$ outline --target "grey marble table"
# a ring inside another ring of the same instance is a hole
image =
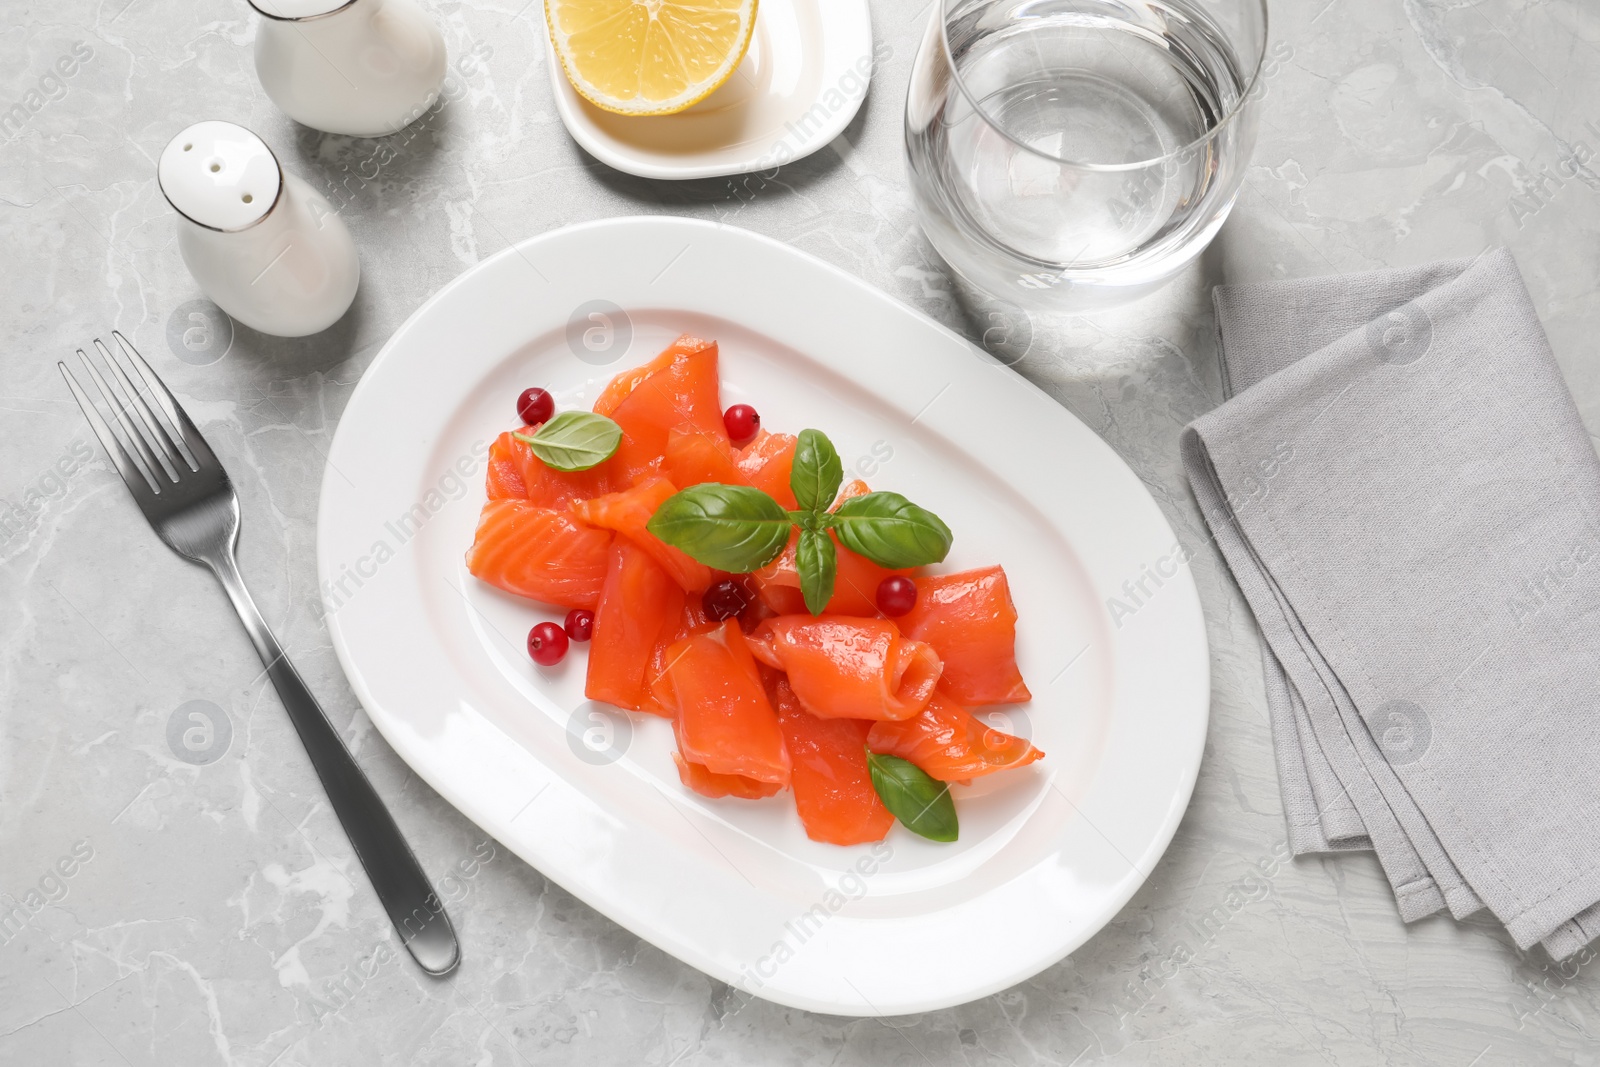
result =
[[[1600,1062],[1600,981],[1591,968],[1521,953],[1488,921],[1402,923],[1371,857],[1288,861],[1265,714],[1257,630],[1198,519],[1176,457],[1180,427],[1220,400],[1207,292],[1214,282],[1350,271],[1471,254],[1498,242],[1516,253],[1581,411],[1600,428],[1600,366],[1590,354],[1600,319],[1600,178],[1584,165],[1600,143],[1600,19],[1580,0],[1280,0],[1275,7],[1262,136],[1237,209],[1205,259],[1162,294],[1117,314],[1045,323],[962,296],[915,227],[901,162],[901,107],[925,0],[873,0],[875,36],[889,48],[861,114],[831,146],[769,178],[656,184],[609,171],[572,145],[554,112],[536,2],[431,0],[457,60],[446,105],[383,143],[320,135],[292,124],[262,95],[251,67],[252,18],[243,0],[6,0],[0,21],[0,898],[0,1064],[685,1064],[1384,1063],[1462,1066]],[[375,732],[346,685],[323,630],[313,555],[317,493],[330,436],[359,375],[397,324],[453,275],[513,242],[569,222],[659,211],[727,221],[793,243],[993,346],[1114,446],[1146,482],[1188,546],[1207,614],[1215,674],[1210,734],[1194,800],[1168,854],[1122,914],[1072,957],[1016,988],[954,1010],[877,1021],[816,1016],[754,1000],[679,963],[582,905],[497,845],[412,775]],[[115,326],[152,356],[231,466],[247,516],[241,564],[280,635],[408,834],[456,918],[466,961],[449,980],[430,981],[404,960],[249,645],[212,581],[149,537],[62,386],[54,361]],[[158,151],[181,126],[208,116],[239,121],[265,135],[291,169],[337,197],[363,254],[364,282],[352,313],[322,337],[284,342],[227,326],[186,275],[153,173]]]

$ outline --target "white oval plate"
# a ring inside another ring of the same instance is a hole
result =
[[[552,47],[547,50],[557,111],[571,136],[590,154],[614,169],[651,179],[688,179],[733,175],[769,169],[810,154],[839,135],[858,111],[876,63],[867,0],[760,0],[749,50],[729,80],[706,99],[675,116],[627,117],[606,112],[581,97],[569,82]]]
[[[428,301],[395,333],[354,391],[331,446],[320,499],[318,561],[332,642],[359,698],[388,742],[430,785],[493,836],[573,894],[651,943],[718,979],[787,1006],[845,1015],[903,1014],[963,1003],[1024,980],[1067,955],[1115,915],[1151,871],[1178,824],[1194,783],[1207,726],[1210,670],[1198,597],[1171,530],[1141,482],[1101,440],[1049,397],[945,328],[841,271],[781,243],[735,228],[667,216],[594,222],[537,236],[473,267]],[[1003,563],[1020,613],[1018,658],[1035,700],[993,718],[1046,750],[1043,762],[959,791],[960,841],[934,845],[898,827],[877,847],[842,848],[808,841],[787,793],[763,801],[707,800],[679,786],[668,722],[585,705],[581,645],[556,669],[536,668],[523,649],[528,627],[555,614],[476,582],[462,563],[483,497],[483,453],[495,434],[514,424],[517,393],[533,383],[551,388],[561,407],[587,407],[612,375],[651,357],[683,330],[720,341],[724,403],[752,401],[772,429],[824,428],[851,472],[935,510],[956,532],[948,569]]]

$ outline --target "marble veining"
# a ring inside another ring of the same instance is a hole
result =
[[[1372,857],[1287,860],[1253,625],[1192,503],[1176,455],[1181,426],[1220,401],[1208,292],[1211,284],[1405,265],[1507,245],[1517,257],[1582,415],[1600,428],[1600,365],[1589,353],[1599,322],[1600,15],[1580,0],[1281,0],[1273,6],[1261,136],[1243,193],[1221,237],[1194,268],[1140,306],[1090,318],[1028,318],[956,286],[916,229],[901,162],[901,108],[925,3],[873,0],[879,67],[863,109],[841,137],[815,155],[764,175],[663,185],[610,171],[576,149],[555,117],[537,5],[521,0],[423,0],[443,26],[452,59],[443,102],[409,129],[374,142],[294,126],[262,93],[252,67],[253,14],[242,0],[11,1],[0,22],[0,605],[0,938],[0,1063],[109,1065],[526,1064],[1423,1064],[1457,1067],[1599,1062],[1600,988],[1588,953],[1562,966],[1516,950],[1491,922],[1430,919],[1405,929]],[[375,733],[348,689],[323,631],[313,555],[317,492],[329,439],[351,390],[385,338],[420,302],[464,268],[520,239],[572,222],[644,211],[716,219],[783,239],[865,279],[992,349],[1100,433],[1146,482],[1193,556],[1214,654],[1213,722],[1194,800],[1171,848],[1122,915],[1069,959],[1013,989],[952,1010],[877,1021],[816,1016],[755,1000],[676,962],[580,904],[485,836],[411,774]],[[246,516],[241,563],[265,612],[411,838],[460,928],[466,962],[448,981],[427,980],[401,954],[243,634],[211,580],[149,537],[61,384],[54,361],[115,326],[151,355],[230,465]],[[252,127],[340,210],[363,254],[363,283],[352,312],[323,336],[269,339],[216,315],[185,271],[154,175],[156,154],[178,128],[214,116]]]

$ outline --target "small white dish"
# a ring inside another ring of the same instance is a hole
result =
[[[351,397],[331,446],[320,498],[317,556],[332,643],[358,697],[390,745],[444,798],[556,883],[649,942],[718,979],[784,1005],[840,1015],[896,1015],[961,1004],[1027,979],[1080,946],[1119,911],[1151,872],[1185,812],[1206,737],[1210,668],[1198,597],[1173,533],[1141,481],[1096,435],[1048,396],[947,329],[842,271],[783,244],[736,228],[672,217],[611,219],[541,234],[473,267],[427,302],[390,338]],[[671,760],[672,730],[664,719],[600,711],[583,697],[583,646],[555,668],[536,668],[524,649],[529,626],[561,614],[501,593],[468,576],[463,562],[482,502],[487,442],[514,422],[517,393],[535,383],[552,390],[561,408],[588,407],[613,375],[647,360],[683,330],[719,341],[723,402],[753,402],[771,429],[823,428],[837,445],[848,474],[905,494],[944,517],[956,534],[947,569],[1002,563],[1019,610],[1018,661],[1035,699],[990,714],[992,724],[1032,738],[1045,760],[957,791],[961,840],[934,845],[897,826],[881,845],[840,848],[806,839],[788,793],[762,801],[708,800],[681,787]]]
[[[751,42],[743,61],[726,83],[706,99],[683,112],[670,116],[628,117],[604,111],[580,96],[569,82],[546,34],[548,60],[558,113],[571,136],[590,154],[616,170],[651,179],[695,179],[767,170],[808,155],[837,137],[853,118],[865,96],[875,65],[884,57],[874,51],[867,0],[760,0]]]

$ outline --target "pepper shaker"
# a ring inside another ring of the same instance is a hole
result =
[[[225,121],[204,121],[188,127],[169,143],[158,161],[158,184],[178,216],[178,243],[184,262],[206,296],[237,321],[263,333],[294,338],[318,332],[335,323],[352,304],[359,282],[359,260],[349,231],[329,202],[298,177],[285,173],[265,141],[249,130]]]
[[[261,85],[275,104],[297,122],[330,133],[370,138],[394,133],[423,115],[437,98],[446,74],[446,46],[440,29],[415,0],[248,0],[262,17],[255,45],[255,63]]]

